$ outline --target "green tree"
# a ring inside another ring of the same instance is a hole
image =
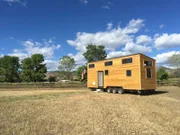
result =
[[[175,77],[180,77],[180,54],[176,54],[172,55],[171,57],[169,57],[168,61],[169,65],[176,68],[173,74],[174,74]]]
[[[27,58],[22,61],[22,66],[21,64],[22,71],[21,76],[23,81],[30,82],[40,82],[44,80],[42,79],[44,79],[46,75],[45,74],[47,71],[46,64],[42,63],[44,62],[44,56],[41,54],[35,54],[30,57],[32,58]]]
[[[49,76],[48,81],[51,82],[56,82],[57,78],[56,76]]]
[[[22,71],[20,76],[22,81],[27,82],[33,82],[34,67],[33,66],[32,59],[30,58],[25,58],[22,62],[21,67]]]
[[[167,80],[168,78],[168,73],[164,70],[165,69],[161,67],[161,68],[158,69],[157,74],[157,79],[162,81],[163,80]]]
[[[0,59],[0,75],[2,80],[0,81],[9,82],[15,82],[20,81],[19,76],[19,59],[18,57],[10,56],[5,56],[1,58]]]
[[[86,48],[87,50],[83,55],[88,62],[99,61],[97,60],[102,60],[106,59],[107,55],[105,49],[106,48],[102,45],[88,45]]]
[[[75,62],[74,58],[72,58],[69,56],[63,56],[60,60],[60,64],[58,68],[60,72],[64,75],[66,79],[72,79],[72,75],[71,71],[75,68]]]
[[[77,69],[76,74],[77,77],[79,81],[86,82],[87,82],[87,67],[88,66],[85,65],[81,66]],[[86,72],[83,79],[82,78],[82,73],[85,69],[86,71]]]

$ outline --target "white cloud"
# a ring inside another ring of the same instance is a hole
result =
[[[126,55],[131,54],[129,52],[121,51],[112,51],[108,53],[107,58],[112,58]]]
[[[0,58],[4,56],[3,54],[0,54]]]
[[[59,64],[59,60],[45,60],[44,63],[45,63],[48,70],[49,71],[57,71],[58,69]]]
[[[141,35],[141,36],[136,37],[136,44],[140,44],[147,45],[151,43],[152,43],[152,38],[149,36],[145,35]]]
[[[154,39],[157,39],[160,35],[161,34],[157,33],[154,35]]]
[[[133,34],[137,33],[140,29],[140,28],[144,27],[144,22],[143,24],[144,20],[140,19],[134,20],[136,19],[132,19],[127,26],[127,28],[126,26],[123,30],[124,33],[129,34]]]
[[[84,65],[86,63],[86,59],[84,57],[82,52],[79,52],[75,55],[71,54],[71,53],[67,55],[69,56],[73,58],[74,58],[75,61],[77,66]]]
[[[28,41],[23,41],[22,44],[25,48],[24,49],[26,52],[27,53],[30,55],[32,55],[38,53],[43,54],[45,58],[49,58],[48,59],[53,57],[54,53],[54,50],[58,49],[62,46],[58,44],[56,45],[55,45],[51,42],[46,42],[42,43],[30,41],[31,40],[26,40]]]
[[[68,44],[69,44],[74,47],[79,51],[84,52],[86,51],[86,47],[88,44],[92,44],[103,45],[106,47],[106,50],[115,50],[115,49],[124,45],[129,42],[132,42],[133,38],[133,34],[137,33],[140,29],[140,28],[144,26],[143,22],[145,21],[141,19],[133,20],[135,19],[131,20],[125,28],[122,28],[118,27],[113,29],[109,31],[99,32],[94,33],[78,32],[75,40],[67,40]]]
[[[113,26],[113,23],[108,23],[107,26],[107,30],[111,30]]]
[[[169,35],[166,33],[162,35],[157,38],[156,37],[155,43],[155,47],[158,49],[167,48],[174,47],[178,47],[179,46],[180,48],[180,34],[176,34],[175,32],[175,34],[171,34]]]
[[[8,39],[13,40],[14,40],[14,37],[11,37]]]
[[[150,30],[149,29],[145,29],[145,32],[149,32]]]
[[[15,3],[18,3],[25,7],[27,4],[28,3],[24,0],[4,0],[2,1],[9,3],[7,4],[11,5]]]
[[[102,7],[102,8],[110,10],[109,9],[111,8],[107,5],[103,6]]]
[[[141,19],[134,20],[136,19],[132,19],[126,26],[127,27],[122,28],[119,26],[116,28],[114,28],[112,29],[113,24],[111,23],[110,22],[107,26],[107,30],[94,33],[78,32],[75,40],[67,40],[68,44],[74,47],[78,52],[77,54],[73,55],[74,54],[69,54],[69,56],[72,56],[75,60],[77,65],[82,65],[86,63],[86,61],[83,55],[83,54],[86,50],[86,46],[89,44],[104,45],[106,50],[108,53],[107,58],[111,58],[114,57],[119,56],[140,52],[142,53],[147,52],[151,52],[151,48],[146,46],[140,45],[136,45],[134,42],[133,44],[134,36],[133,34],[137,33],[144,25],[143,22],[145,21]],[[123,51],[117,51],[115,50],[123,46],[125,46],[126,47],[121,50]]]
[[[109,9],[111,8],[112,4],[113,3],[109,2],[108,3],[102,6],[102,8],[110,10]]]
[[[162,23],[160,26],[160,28],[161,30],[164,26]]]
[[[129,42],[129,44],[128,42],[123,50],[126,52],[133,53],[148,53],[152,51],[151,47],[147,46],[139,45],[132,42]]]
[[[81,4],[82,3],[86,5],[88,4],[88,0],[81,0]]]
[[[19,57],[20,61],[28,57],[30,57],[27,53],[17,52],[13,52],[15,53],[11,53],[7,55]]]
[[[167,52],[160,54],[159,54],[155,57],[154,58],[156,59],[156,63],[159,64],[167,64],[168,62],[168,58],[175,54],[180,54],[180,51],[169,51],[171,52]]]
[[[59,64],[59,61],[57,60],[52,60],[52,59],[54,55],[54,51],[60,49],[61,45],[60,44],[56,44],[54,40],[56,38],[51,38],[53,39],[46,40],[45,39],[42,43],[31,40],[24,41],[20,42],[23,46],[25,48],[21,49],[15,49],[12,51],[14,52],[7,55],[19,57],[20,60],[23,60],[24,58],[31,57],[31,55],[39,53],[44,55],[45,61],[45,62],[47,65],[48,70],[56,70]]]

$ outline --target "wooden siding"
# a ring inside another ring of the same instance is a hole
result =
[[[89,63],[90,64],[95,64],[95,68],[88,68],[88,87],[93,88],[97,88],[98,86],[98,76],[97,72],[99,71],[103,71],[104,73],[104,88],[108,87],[109,86],[121,86],[125,89],[137,89],[137,90],[141,89],[141,84],[140,63],[140,54],[136,54],[136,55],[112,59],[101,61]],[[122,64],[122,59],[126,59],[127,58],[132,58],[134,62],[126,64]],[[108,61],[113,61],[113,65],[111,66],[105,66],[104,63]],[[126,70],[131,70],[131,76],[126,76]],[[109,74],[107,75],[105,75],[105,70],[108,70]]]
[[[142,89],[156,89],[157,82],[156,81],[156,61],[142,55],[141,56],[141,77]],[[150,68],[152,72],[152,78],[147,78],[147,76],[146,69],[149,68]],[[144,66],[144,61],[152,61],[152,66]]]

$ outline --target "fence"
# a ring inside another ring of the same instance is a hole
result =
[[[81,88],[86,87],[86,84],[85,83],[77,82],[69,82],[61,83],[57,82],[59,83],[0,83],[0,88],[5,89],[21,88]]]

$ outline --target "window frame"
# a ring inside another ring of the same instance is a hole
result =
[[[146,68],[146,79],[152,79],[152,68]],[[148,69],[150,69],[150,77],[148,77]]]
[[[105,76],[108,76],[109,74],[109,70],[105,70],[104,73]],[[107,74],[106,75],[106,73],[107,73]]]
[[[144,63],[144,67],[153,67],[153,61],[145,60],[144,61],[143,65]],[[145,62],[151,62],[151,65],[145,65]]]
[[[131,56],[130,58],[126,58],[122,59],[122,64],[132,64],[133,62],[133,58]],[[124,63],[123,61],[126,60],[128,61]],[[129,63],[128,60],[131,60]]]
[[[88,68],[89,66],[90,70],[91,68],[95,68],[95,64],[89,64]],[[92,67],[90,66],[93,65]]]
[[[104,66],[111,66],[113,65],[113,61],[106,61],[105,63],[104,61]],[[107,65],[107,63],[112,63],[109,65],[110,64]]]
[[[126,70],[126,77],[131,77],[132,75],[132,70]],[[130,75],[127,74],[130,73]],[[131,72],[128,72],[129,71]]]

